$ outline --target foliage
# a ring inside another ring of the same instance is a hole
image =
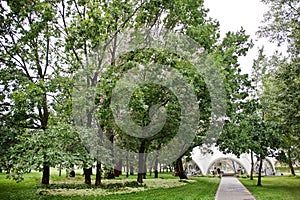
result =
[[[266,116],[268,112],[266,108],[269,104],[269,99],[264,97],[262,94],[262,84],[263,78],[266,73],[265,58],[261,50],[257,60],[254,61],[251,85],[246,88],[249,94],[248,98],[237,103],[236,111],[229,120],[224,130],[223,135],[219,138],[218,143],[221,150],[227,153],[233,153],[239,157],[242,153],[255,153],[261,162],[266,156],[274,156],[275,151],[280,147],[282,140],[280,136],[281,130],[276,123],[267,120]],[[260,185],[261,175],[259,172],[258,186]],[[253,170],[253,163],[252,165],[252,172]]]
[[[1,96],[4,108],[1,113],[2,122],[1,127],[5,136],[10,138],[8,155],[6,157],[8,164],[7,169],[11,168],[18,169],[16,173],[20,175],[25,171],[31,170],[29,165],[34,165],[39,168],[43,164],[44,174],[42,181],[44,183],[49,183],[48,166],[53,163],[53,159],[60,160],[59,155],[51,157],[57,153],[50,150],[44,149],[52,145],[50,138],[55,138],[55,134],[49,137],[55,129],[47,129],[52,125],[51,120],[56,117],[56,112],[54,104],[63,102],[58,102],[56,97],[65,92],[65,87],[69,86],[69,79],[65,79],[66,73],[64,64],[66,64],[62,56],[62,37],[58,23],[57,13],[55,7],[47,1],[27,1],[25,0],[16,2],[12,1],[1,1],[1,17],[2,21],[1,28],[1,60]],[[17,156],[21,154],[26,158],[30,158],[26,166],[20,160],[27,161],[22,158]],[[38,155],[29,155],[31,150],[31,153],[42,153]],[[17,131],[18,135],[8,136]],[[21,163],[16,162],[18,157]],[[24,156],[27,152],[29,156]],[[13,146],[17,143],[17,147]]]
[[[268,38],[273,42],[279,43],[277,45],[288,44],[289,52],[292,53],[295,58],[299,55],[300,43],[299,37],[300,35],[299,15],[300,17],[299,9],[300,3],[296,0],[288,0],[284,1],[276,0],[262,0],[263,3],[269,5],[270,9],[265,15],[264,21],[264,25],[260,29],[258,33],[262,37]]]
[[[209,93],[203,77],[185,60],[178,55],[158,49],[145,49],[117,57],[118,47],[117,35],[132,29],[142,29],[157,32],[162,28],[172,32],[178,32],[189,37],[198,42],[200,48],[211,55],[211,62],[215,61],[214,66],[221,70],[227,95],[227,104],[226,117],[230,118],[237,110],[237,103],[246,97],[245,88],[249,84],[246,75],[241,75],[238,60],[238,56],[243,56],[252,45],[243,29],[235,33],[229,32],[223,40],[219,42],[219,23],[207,17],[207,11],[203,5],[203,1],[180,0],[170,1],[161,0],[155,1],[134,0],[126,1],[88,1],[76,0],[34,1],[23,0],[18,2],[12,1],[1,1],[1,30],[0,34],[1,68],[0,121],[2,152],[7,152],[0,156],[1,165],[6,169],[12,169],[12,177],[19,179],[23,173],[28,172],[32,169],[44,170],[43,183],[49,184],[48,167],[58,165],[65,167],[75,164],[86,168],[91,166],[91,159],[87,152],[90,147],[80,145],[89,143],[96,146],[103,141],[97,137],[108,136],[113,141],[137,152],[141,140],[128,137],[119,130],[113,122],[111,113],[108,105],[104,105],[104,110],[84,104],[79,110],[83,118],[84,133],[90,132],[92,126],[98,123],[97,136],[89,134],[80,134],[82,130],[71,128],[77,122],[72,107],[76,103],[70,99],[73,92],[91,92],[85,88],[96,87],[100,83],[98,90],[100,95],[94,99],[100,101],[110,95],[111,90],[115,83],[125,71],[140,63],[152,62],[173,67],[181,72],[196,94],[202,119],[198,125],[199,129],[191,147],[198,146],[205,138],[204,134],[212,120]],[[152,84],[136,90],[130,105],[135,114],[134,121],[140,125],[150,124],[151,105],[167,102],[165,106],[168,112],[167,124],[161,133],[147,141],[146,152],[159,148],[173,137],[180,119],[178,102],[173,93],[163,87],[155,88]],[[113,153],[102,150],[94,155],[99,160],[114,161]],[[76,75],[84,75],[81,83]],[[99,116],[91,115],[95,110]],[[84,83],[84,87],[75,84]],[[190,152],[184,150],[181,154]]]
[[[51,126],[45,131],[29,131],[18,136],[17,135],[18,144],[14,145],[13,148],[10,148],[8,153],[10,156],[8,159],[9,165],[11,165],[11,169],[10,173],[7,177],[12,177],[18,181],[23,180],[22,173],[27,173],[33,170],[42,171],[44,162],[46,162],[51,166],[57,166],[59,165],[63,168],[69,168],[74,165],[82,166],[82,161],[90,158],[86,158],[86,152],[83,148],[80,139],[78,135],[70,125],[60,124],[56,126]]]
[[[294,174],[293,163],[295,160],[299,159],[299,111],[299,100],[300,96],[299,89],[300,85],[299,84],[300,75],[299,66],[299,40],[300,36],[299,17],[300,16],[299,9],[299,1],[290,0],[286,1],[270,0],[272,1],[262,1],[270,6],[270,10],[265,16],[265,23],[259,32],[260,36],[269,38],[270,40],[278,43],[279,45],[283,43],[287,45],[288,49],[287,56],[285,57],[277,53],[265,60],[268,67],[265,75],[263,78],[263,97],[267,100],[266,109],[266,119],[276,124],[281,130],[281,135],[283,143],[281,145],[282,150],[280,153],[281,158],[287,162],[291,169],[291,173]]]
[[[126,187],[146,187],[146,185],[144,184],[139,184],[138,182],[134,181],[128,182],[130,181],[127,181],[123,183],[113,183],[103,184],[100,186],[91,185],[83,184],[50,184],[43,186],[42,187],[42,188],[47,189],[79,189],[77,190],[84,189],[89,189],[93,188],[95,189],[101,187],[99,188],[110,190],[115,190],[120,189]]]
[[[295,161],[300,159],[299,154],[299,130],[300,132],[299,123],[300,118],[298,106],[299,107],[300,94],[299,91],[300,86],[299,81],[300,78],[299,73],[299,65],[294,59],[291,63],[286,60],[282,60],[276,59],[277,63],[273,57],[269,62],[272,67],[273,65],[275,69],[264,77],[264,93],[265,99],[268,99],[268,103],[266,107],[266,119],[275,123],[280,127],[282,131],[281,135],[283,143],[281,145],[282,151],[285,152],[286,156],[285,162],[291,166]]]

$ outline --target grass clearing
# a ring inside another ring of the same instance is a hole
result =
[[[257,182],[257,177],[253,180],[247,179],[239,179],[248,189],[256,198],[258,200],[299,200],[300,198],[300,177],[282,176],[277,176],[275,177],[263,177],[262,180],[262,185],[264,186],[260,187],[256,186]]]
[[[173,177],[170,173],[160,174],[160,179],[154,179],[150,177],[144,180],[145,187],[125,187],[114,190],[110,190],[98,188],[86,189],[44,189],[40,187],[41,173],[35,172],[25,175],[23,183],[16,183],[15,181],[6,179],[6,174],[0,174],[0,199],[18,200],[29,199],[45,199],[50,200],[73,199],[77,200],[81,199],[92,200],[101,199],[105,200],[134,199],[173,199],[177,200],[182,199],[192,200],[194,199],[213,200],[219,184],[220,179],[211,177],[195,177],[191,178],[186,181],[180,181],[177,177]],[[82,184],[84,180],[82,176],[78,175],[77,177],[73,178],[58,177],[57,175],[51,175],[51,184]],[[114,180],[103,180],[103,184],[116,183],[121,183],[130,182],[136,179],[136,176],[131,176],[128,180],[123,176]]]

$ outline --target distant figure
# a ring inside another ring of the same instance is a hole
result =
[[[217,175],[216,174],[216,167],[213,168],[215,169],[211,172],[213,172],[213,176]]]
[[[221,176],[221,172],[220,168],[217,168],[217,172],[219,177]]]
[[[75,171],[73,169],[70,173],[70,177],[75,177]]]

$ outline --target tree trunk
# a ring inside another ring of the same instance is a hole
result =
[[[147,159],[147,154],[145,154],[144,161],[144,168],[143,175],[143,179],[146,179],[147,167],[146,165],[147,161],[146,163]]]
[[[143,183],[143,179],[144,167],[144,159],[145,145],[145,141],[142,141],[139,149],[139,153],[138,168],[138,175],[137,182],[142,183]]]
[[[250,180],[253,180],[254,164],[253,156],[253,152],[251,149],[251,156],[250,154],[251,158],[251,167],[250,176]]]
[[[83,169],[84,173],[85,179],[85,184],[91,185],[91,168],[85,168]]]
[[[154,178],[158,178],[158,170],[155,170],[154,173]]]
[[[43,169],[42,180],[42,184],[49,184],[50,178],[50,167],[46,164],[44,164]]]
[[[126,178],[130,177],[129,176],[129,159],[128,156],[129,158],[128,152],[127,150],[126,155]]]
[[[115,163],[114,174],[115,177],[119,177],[122,173],[122,159],[118,159]]]
[[[154,178],[158,178],[158,154],[157,154],[155,159],[154,170]]]
[[[261,174],[262,169],[263,161],[261,154],[259,159],[260,161],[259,168],[258,179],[257,186],[262,186],[261,181],[261,177],[262,179]]]
[[[176,173],[179,177],[181,179],[187,179],[187,177],[185,171],[183,169],[183,165],[181,157],[177,159],[176,162]]]
[[[59,176],[61,176],[62,172],[62,164],[60,164],[59,169]]]
[[[96,168],[96,177],[95,184],[96,186],[100,186],[101,184],[101,162],[99,161],[97,161]]]
[[[288,154],[287,158],[288,156],[288,164],[292,175],[295,176],[296,176],[292,161],[291,155],[291,151],[289,149],[287,153]]]
[[[289,167],[291,171],[291,174],[294,176],[296,176],[294,168],[291,160],[289,160]]]
[[[132,162],[130,165],[130,174],[131,176],[134,175],[134,167],[132,166]]]
[[[110,179],[115,179],[114,170],[113,168],[110,168],[106,170],[106,174],[105,178]]]
[[[112,130],[110,129],[106,132],[108,132],[109,141],[111,142],[111,148],[110,146],[112,164],[113,163],[115,162],[114,159],[115,161],[114,156],[114,135]],[[110,179],[114,179],[115,178],[114,169],[112,169],[108,171],[106,175],[108,176],[106,178]]]

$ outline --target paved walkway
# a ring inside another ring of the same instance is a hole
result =
[[[237,178],[233,177],[222,177],[221,180],[218,190],[216,194],[215,200],[255,200],[255,199],[252,195],[240,182]]]

